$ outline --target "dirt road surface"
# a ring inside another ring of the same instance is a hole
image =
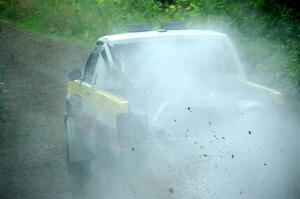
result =
[[[75,67],[80,68],[86,56],[87,51],[55,42],[49,39],[38,36],[34,34],[25,32],[7,25],[1,24],[0,41],[0,64],[5,65],[3,80],[4,99],[6,108],[5,112],[1,114],[0,127],[0,154],[1,159],[0,164],[0,198],[72,198],[72,191],[81,184],[72,184],[72,180],[68,174],[66,163],[66,136],[63,125],[64,103],[67,79],[66,72]]]
[[[137,178],[131,176],[129,181],[122,185],[116,185],[121,179],[116,178],[110,187],[102,186],[101,179],[104,175],[94,176],[87,179],[82,176],[71,175],[68,171],[66,148],[66,134],[64,130],[63,119],[67,79],[66,74],[73,68],[81,68],[89,51],[63,44],[54,41],[1,23],[0,28],[0,64],[4,66],[2,90],[4,91],[5,110],[0,116],[0,198],[28,199],[55,198],[63,199],[118,198],[295,198],[299,198],[300,194],[299,155],[299,130],[298,119],[291,119],[296,126],[291,127],[284,119],[280,123],[281,129],[273,127],[274,131],[263,134],[244,132],[236,132],[228,134],[216,134],[209,132],[197,140],[187,140],[187,145],[179,144],[178,152],[158,145],[156,149],[157,154],[166,156],[162,161],[153,154],[153,168],[150,173],[145,173]]]

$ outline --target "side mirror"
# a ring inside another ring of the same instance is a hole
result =
[[[75,69],[68,74],[68,79],[71,81],[77,80],[81,78],[81,71],[79,69]]]

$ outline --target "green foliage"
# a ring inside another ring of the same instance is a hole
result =
[[[199,27],[203,29],[212,29],[228,33],[234,39],[249,73],[251,78],[263,79],[265,84],[278,87],[284,84],[284,88],[296,94],[300,92],[300,14],[276,0],[254,0],[250,1],[242,0],[238,1],[230,0],[175,0],[169,1],[147,0],[35,0],[0,0],[0,7],[1,17],[22,24],[27,28],[48,34],[52,34],[77,41],[88,48],[100,35],[125,32],[128,24],[149,23],[158,29],[161,22],[172,21],[186,22],[190,27]]]

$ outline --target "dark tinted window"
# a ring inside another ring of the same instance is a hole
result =
[[[93,74],[94,74],[96,66],[99,56],[99,50],[102,47],[97,45],[92,51],[87,61],[84,71],[83,81],[84,81],[90,84],[92,83]]]
[[[106,65],[109,66],[108,58],[105,50],[103,50],[102,49],[101,54]]]

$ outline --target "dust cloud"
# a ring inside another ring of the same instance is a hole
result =
[[[122,76],[127,79],[121,84],[108,85],[111,92],[124,98],[130,102],[130,111],[137,115],[146,115],[148,125],[147,138],[132,143],[131,149],[122,161],[111,161],[111,165],[104,168],[101,160],[94,160],[91,166],[91,173],[84,186],[90,198],[92,192],[99,198],[300,198],[300,183],[299,124],[292,110],[288,110],[287,105],[275,104],[279,101],[272,92],[246,83],[246,75],[237,53],[227,35],[206,31],[202,37],[162,37],[111,45],[111,50],[114,54],[115,62],[114,68],[122,72]]]

